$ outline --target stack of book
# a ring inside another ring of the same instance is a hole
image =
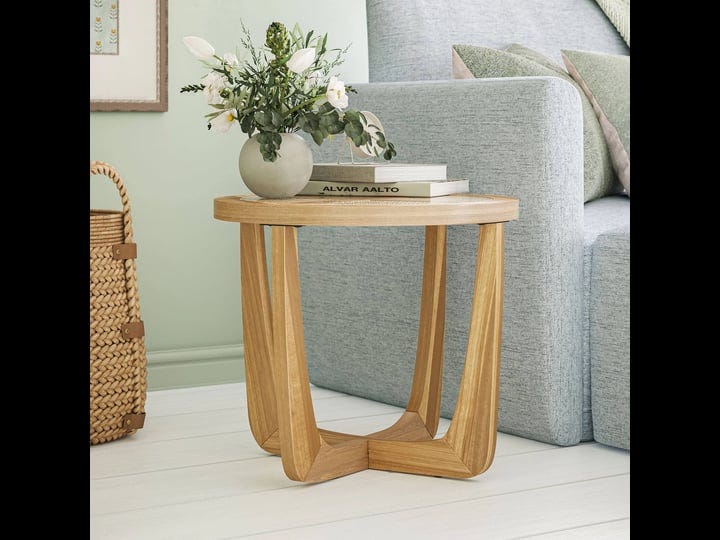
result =
[[[309,183],[298,195],[415,197],[434,197],[469,192],[468,180],[458,179],[447,179],[447,166],[443,164],[368,163],[314,163]]]

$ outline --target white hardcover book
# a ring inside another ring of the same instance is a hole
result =
[[[343,196],[416,197],[434,197],[460,193],[467,193],[469,189],[469,180],[457,179],[447,179],[449,180],[387,183],[380,184],[370,183],[356,183],[310,180],[307,185],[298,195]]]
[[[447,165],[443,164],[386,163],[316,163],[313,167],[310,179],[341,182],[389,183],[394,182],[426,181],[445,180],[447,176]]]

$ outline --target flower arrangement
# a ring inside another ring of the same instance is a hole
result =
[[[313,29],[305,35],[297,24],[290,32],[282,23],[274,22],[267,27],[265,46],[259,49],[253,46],[248,29],[242,24],[241,46],[245,49],[246,62],[242,63],[237,59],[239,54],[227,53],[219,57],[212,46],[202,38],[191,36],[183,38],[184,45],[211,71],[200,82],[182,87],[180,92],[202,92],[208,104],[215,110],[206,116],[209,130],[225,133],[237,123],[242,131],[250,137],[257,133],[257,141],[264,160],[273,163],[278,157],[282,140],[281,133],[308,132],[317,145],[337,134],[344,134],[357,147],[374,148],[388,161],[397,154],[394,147],[377,125],[370,124],[360,111],[348,108],[348,94],[357,92],[333,74],[334,68],[341,64],[349,45],[343,49],[326,49],[327,34],[315,36]]]

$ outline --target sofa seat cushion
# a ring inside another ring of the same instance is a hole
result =
[[[630,256],[630,231],[628,227],[607,232],[598,236],[593,246],[591,274],[589,315],[590,331],[590,359],[591,397],[594,439],[604,444],[630,450],[630,282],[629,278]]]
[[[591,411],[590,321],[590,311],[592,286],[591,282],[592,272],[593,251],[595,243],[600,236],[608,232],[629,230],[630,220],[630,199],[623,195],[607,196],[584,204],[583,296],[583,339],[582,348],[583,400],[583,421],[582,436],[583,440],[589,440],[593,438],[593,415]]]

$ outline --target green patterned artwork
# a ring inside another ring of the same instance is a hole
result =
[[[119,51],[119,29],[118,22],[119,0],[90,0],[90,54],[105,54],[116,55]]]

